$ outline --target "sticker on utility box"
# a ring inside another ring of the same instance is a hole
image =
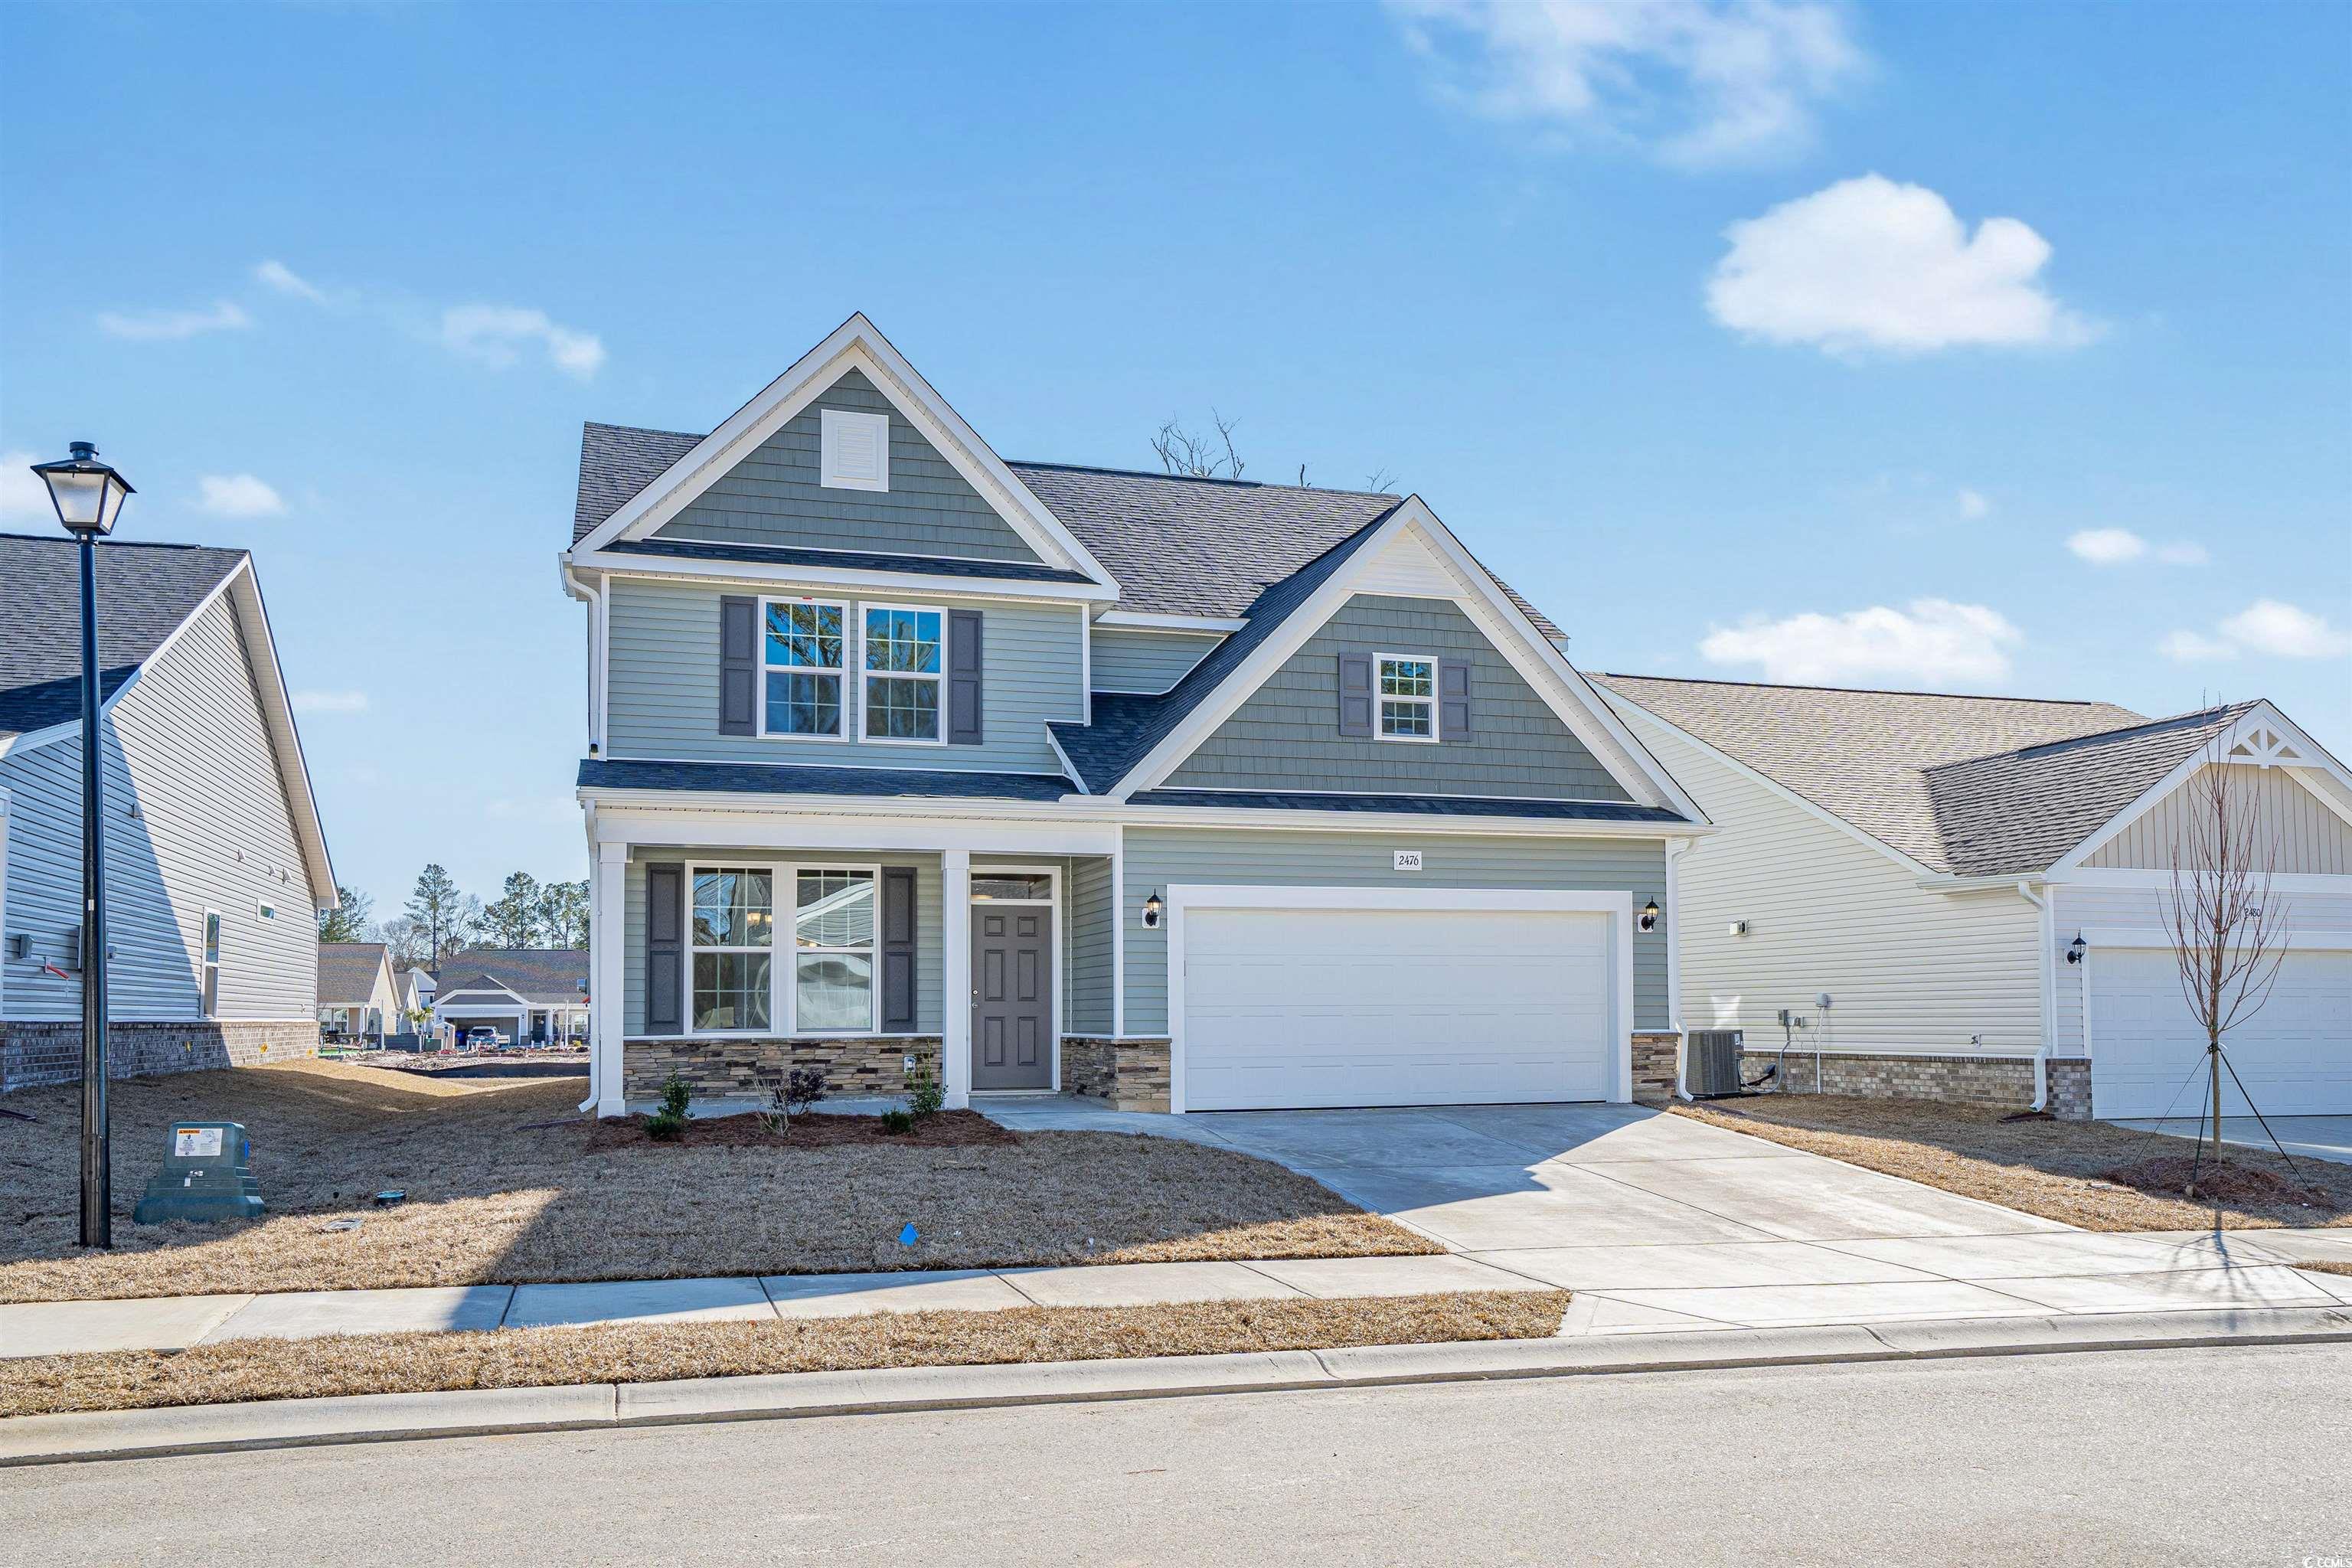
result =
[[[174,1130],[173,1156],[181,1158],[202,1157],[210,1158],[221,1156],[223,1145],[223,1131],[217,1127],[182,1127]]]
[[[1420,872],[1423,868],[1423,852],[1417,849],[1407,850],[1402,849],[1393,852],[1393,870],[1402,872]]]

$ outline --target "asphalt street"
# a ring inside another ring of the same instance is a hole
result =
[[[2262,1563],[2336,1568],[2352,1561],[2352,1346],[2327,1345],[2108,1352],[1726,1372],[1713,1371],[1157,1400],[384,1444],[0,1470],[0,1555],[25,1563]]]

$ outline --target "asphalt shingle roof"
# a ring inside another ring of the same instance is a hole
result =
[[[589,954],[583,950],[487,949],[463,951],[450,955],[434,973],[438,998],[468,989],[481,989],[488,981],[514,992],[534,1004],[578,1003],[586,997],[590,969]]]
[[[373,997],[375,984],[385,960],[386,944],[380,942],[320,942],[318,951],[317,1003],[320,1007],[369,1005]]]
[[[1664,823],[1688,820],[1675,809],[1621,803],[1528,799],[1463,798],[1436,795],[1354,795],[1306,792],[1259,792],[1156,789],[1139,793],[1129,798],[1134,805],[1237,809],[1291,809],[1436,816],[1462,816],[1601,821],[1622,823]]]
[[[78,719],[80,700],[80,614],[78,543],[61,533],[52,537],[0,533],[0,735],[27,732]],[[101,698],[110,697],[246,557],[247,552],[198,546],[109,541],[95,547]]]
[[[639,541],[617,541],[606,547],[614,552],[676,558],[812,565],[845,570],[890,571],[940,576],[987,577],[999,580],[1084,583],[1092,581],[1086,573],[1046,565],[961,558],[919,556],[855,551],[749,545],[654,538]]]
[[[2108,703],[1804,687],[1601,674],[1590,679],[1934,870],[1969,877],[2021,874],[2045,868],[2231,724],[2246,705],[2154,721]]]
[[[626,759],[591,759],[581,762],[576,781],[581,788],[629,789],[922,798],[982,798],[1053,801],[1076,792],[1074,784],[1060,775],[968,773],[945,769],[813,767],[759,763],[656,762]]]

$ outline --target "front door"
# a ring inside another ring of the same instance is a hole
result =
[[[978,1089],[1052,1089],[1052,905],[981,902],[972,910],[973,1052],[971,1088]]]

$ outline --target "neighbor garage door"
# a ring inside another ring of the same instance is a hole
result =
[[[2174,954],[2167,949],[2100,949],[2089,956],[2094,1112],[2104,1119],[2194,1114],[2202,1103],[2204,1036],[2183,1001]],[[2266,1005],[2224,1039],[2231,1063],[2264,1115],[2352,1113],[2352,951],[2293,951],[2286,955]],[[2245,1114],[2247,1104],[2224,1074],[2224,1110],[2226,1114]]]
[[[1181,1042],[1185,1110],[1599,1100],[1612,1094],[1621,1042],[1612,1029],[1612,916],[1599,913],[1486,910],[1200,907],[1184,910]]]

